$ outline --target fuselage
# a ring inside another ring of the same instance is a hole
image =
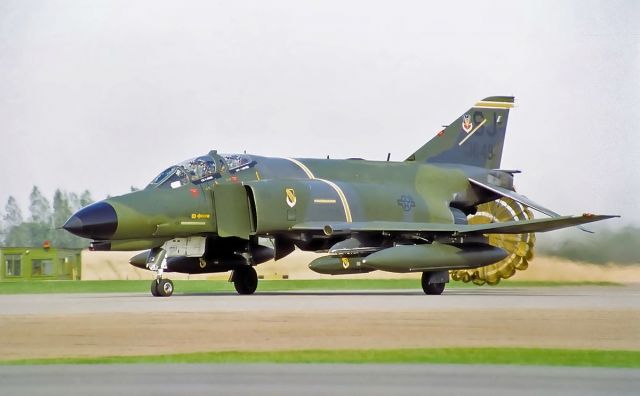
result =
[[[95,248],[109,244],[109,250],[140,250],[162,245],[168,239],[193,235],[214,235],[218,233],[218,219],[224,213],[216,213],[216,191],[227,185],[242,185],[248,193],[251,216],[251,233],[255,235],[271,235],[297,223],[319,221],[332,222],[387,221],[449,223],[456,222],[455,209],[471,208],[487,197],[479,197],[468,182],[469,175],[487,177],[489,170],[466,166],[426,164],[411,162],[368,161],[357,159],[342,160],[328,159],[300,159],[237,155],[232,158],[243,157],[243,162],[234,168],[223,157],[211,152],[216,171],[205,181],[184,180],[152,184],[143,190],[109,198],[86,208],[75,214],[66,225],[76,226],[69,231],[94,240]]]

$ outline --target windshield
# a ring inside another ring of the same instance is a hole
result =
[[[156,187],[163,188],[177,188],[182,186],[191,182],[198,184],[213,179],[216,170],[216,166],[213,158],[206,156],[202,156],[191,159],[185,161],[166,169],[153,179],[146,188],[152,188]]]
[[[163,171],[157,176],[148,184],[153,185],[159,185],[171,175],[175,172],[176,168],[176,166],[171,166]]]

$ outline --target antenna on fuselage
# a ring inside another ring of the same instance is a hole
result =
[[[389,162],[391,154],[390,151],[387,156],[387,157],[386,161]]]

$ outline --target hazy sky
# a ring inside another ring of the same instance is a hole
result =
[[[10,194],[18,198],[27,217],[28,194],[36,184],[51,198],[56,187],[78,192],[88,188],[96,198],[125,193],[132,186],[143,187],[167,165],[216,149],[222,152],[243,152],[279,156],[384,159],[389,150],[396,161],[405,158],[477,100],[492,95],[515,95],[517,106],[510,115],[502,167],[525,171],[515,179],[518,191],[563,214],[590,212],[623,214],[625,223],[640,223],[640,1],[346,1],[130,1],[0,1],[0,212]]]

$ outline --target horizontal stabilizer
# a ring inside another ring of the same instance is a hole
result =
[[[559,217],[559,214],[534,202],[525,196],[517,193],[513,191],[495,185],[469,178],[468,180],[473,184],[481,187],[492,192],[502,196],[510,198],[519,203],[523,205],[531,208],[537,211],[552,217]]]
[[[531,200],[525,196],[504,188],[489,183],[485,183],[471,178],[467,179],[473,184],[492,192],[511,199],[525,206],[552,217],[560,217],[561,215]],[[579,230],[589,233],[593,233],[593,232],[578,225]]]

